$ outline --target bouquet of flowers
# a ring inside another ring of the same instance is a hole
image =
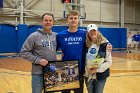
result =
[[[104,61],[104,58],[99,57],[101,56],[96,56],[96,58],[92,60],[88,60],[89,62],[87,63],[91,63],[87,66],[88,70],[98,69]],[[96,79],[96,73],[89,73],[88,80],[89,81],[92,79]]]

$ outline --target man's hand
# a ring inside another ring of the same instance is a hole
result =
[[[112,50],[112,45],[109,43],[107,46],[109,52],[113,51]]]
[[[41,66],[46,66],[48,63],[49,62],[45,59],[41,59],[39,63]]]

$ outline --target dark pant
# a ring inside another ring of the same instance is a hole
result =
[[[84,82],[84,77],[82,75],[80,78],[80,88],[76,89],[73,89],[74,93],[85,93],[83,92]],[[70,93],[71,90],[64,90],[62,91],[60,92],[62,93]]]

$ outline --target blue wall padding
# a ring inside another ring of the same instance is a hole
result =
[[[38,29],[43,27],[39,25],[30,25],[32,26],[28,26],[28,35],[36,31]],[[53,26],[52,29],[53,32],[57,32],[57,33],[64,30],[68,29],[68,26]]]
[[[59,33],[61,31],[67,30],[68,28],[68,26],[53,26],[52,29],[52,31]],[[80,29],[87,29],[84,27],[77,27]]]
[[[15,26],[6,24],[0,24],[0,53],[13,52],[20,52],[21,48],[22,45],[28,36],[30,34],[34,32],[39,28],[42,28],[42,26],[38,25],[31,25],[29,26],[25,24],[21,24],[17,25],[17,30],[16,32]],[[112,44],[113,48],[126,48],[126,42],[127,38],[126,36],[127,32],[126,28],[99,28],[100,32],[108,39],[111,44]],[[68,26],[53,26],[52,30],[55,32],[59,33],[61,31],[68,29]],[[86,31],[86,27],[79,27],[79,29],[85,29]]]
[[[3,0],[0,0],[0,8],[3,8]]]
[[[53,26],[52,31],[57,32],[57,33],[64,30],[68,29],[68,26]]]
[[[38,29],[43,27],[39,25],[31,25],[29,26],[28,27],[27,36],[28,36],[32,33],[36,31]]]
[[[17,37],[16,33],[15,26],[8,24],[0,24],[0,53],[1,53],[16,52],[17,50]]]
[[[18,24],[17,27],[17,52],[20,52],[22,44],[24,43],[26,39],[28,34],[27,33],[28,28],[26,24]]]
[[[127,35],[127,29],[125,28],[99,28],[100,32],[106,37],[113,46],[113,48],[126,48],[126,41],[127,43],[126,39],[127,40],[126,36],[127,38],[126,33]]]

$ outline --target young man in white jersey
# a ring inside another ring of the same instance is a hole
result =
[[[130,31],[129,33],[128,31],[127,38],[127,52],[129,53],[133,52],[131,51],[132,47],[132,42],[133,36]]]

